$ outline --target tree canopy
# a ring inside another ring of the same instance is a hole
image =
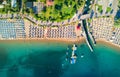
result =
[[[84,6],[85,0],[54,0],[54,5],[50,6],[45,6],[42,11],[41,13],[37,14],[38,19],[43,20],[59,21],[65,20],[66,19],[70,19],[76,12],[78,10],[82,7],[83,4]],[[46,0],[39,0],[43,2]],[[36,16],[35,14],[34,16]]]

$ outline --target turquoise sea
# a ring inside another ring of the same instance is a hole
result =
[[[70,62],[65,60],[66,56],[67,47],[69,46],[70,47],[73,45],[71,44],[59,43],[47,42],[49,43],[41,42],[11,42],[5,41],[7,42],[0,42],[0,77],[42,77],[120,77],[120,50],[106,45],[104,44],[97,44],[95,48],[93,53],[91,52],[90,51],[86,43],[77,44],[78,49],[77,52],[78,57],[77,60],[76,64],[70,64]],[[79,56],[84,55],[83,59]],[[69,53],[71,50],[70,48]]]

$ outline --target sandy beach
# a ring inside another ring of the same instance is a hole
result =
[[[108,46],[112,47],[118,50],[120,50],[120,46],[111,42],[108,41],[104,39],[97,39],[96,42],[100,44],[104,44]]]
[[[69,44],[78,43],[76,44],[84,43],[85,42],[85,38],[83,37],[78,38],[80,39],[72,39],[58,38],[31,38],[19,39],[5,40],[0,40],[0,42],[9,42],[10,43],[15,42],[19,42],[23,43],[24,42],[29,42],[27,43],[32,42],[30,43],[35,42],[41,42],[39,43],[43,42],[42,43],[46,42],[51,43],[56,42],[60,43],[64,43],[67,44],[65,43]],[[120,50],[120,46],[111,42],[108,41],[104,39],[98,39],[96,40],[97,44],[105,44],[106,45],[114,48]]]
[[[16,42],[46,42],[50,43],[54,42],[65,43],[69,44],[76,43],[81,43],[85,42],[85,38],[83,37],[82,37],[78,39],[67,39],[63,38],[65,39],[61,38],[57,39],[59,38],[31,38],[19,39],[5,40],[0,40],[0,42],[11,42],[9,43]]]

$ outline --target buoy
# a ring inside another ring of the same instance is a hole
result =
[[[81,55],[81,59],[82,58],[85,56]]]
[[[84,54],[82,52],[81,58],[85,57],[84,56]]]

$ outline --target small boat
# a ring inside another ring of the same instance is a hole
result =
[[[76,62],[76,60],[77,56],[75,55],[71,57],[71,64],[75,64]]]
[[[76,59],[72,58],[71,59],[71,64],[75,64],[76,63]]]

